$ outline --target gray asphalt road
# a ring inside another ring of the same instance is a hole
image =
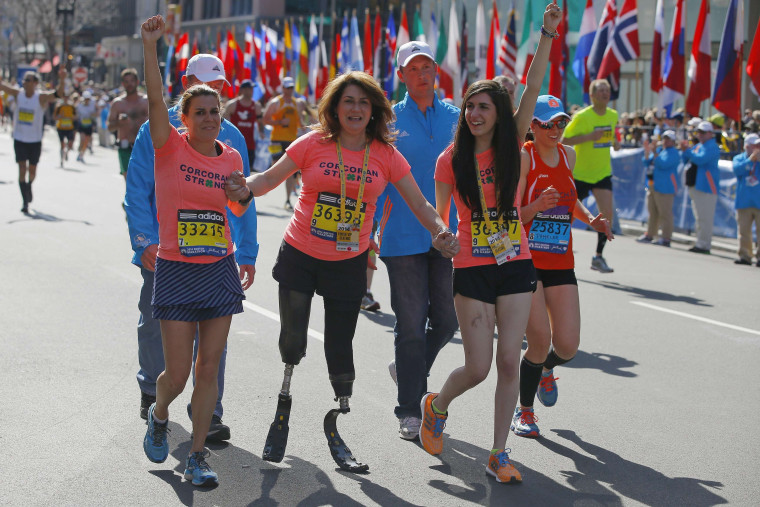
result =
[[[752,373],[760,357],[760,319],[757,308],[760,268],[733,265],[730,252],[705,257],[689,253],[682,244],[669,249],[635,243],[632,237],[620,237],[608,246],[606,257],[616,273],[603,275],[587,268],[596,238],[588,232],[575,233],[583,324],[581,349],[574,361],[558,369],[560,398],[555,408],[536,408],[544,438],[533,441],[510,436],[508,445],[525,481],[517,487],[497,484],[483,473],[491,438],[495,375],[452,404],[442,456],[430,457],[417,444],[400,440],[393,412],[396,391],[387,373],[393,340],[387,276],[381,263],[373,289],[383,311],[360,316],[354,347],[358,375],[350,414],[338,418],[339,429],[359,460],[370,464],[370,474],[356,476],[339,471],[330,457],[322,431],[323,414],[335,407],[321,348],[322,301],[314,299],[308,355],[294,373],[290,442],[282,464],[262,462],[261,454],[283,373],[279,357],[276,288],[270,273],[289,213],[281,209],[283,189],[257,200],[261,249],[255,286],[249,290],[245,313],[234,318],[229,341],[224,421],[233,429],[229,445],[211,447],[211,462],[223,482],[216,490],[200,491],[180,478],[189,444],[190,423],[183,410],[191,388],[173,405],[170,440],[172,452],[166,463],[155,466],[144,457],[141,445],[145,427],[138,415],[136,332],[140,271],[130,264],[131,253],[121,201],[124,188],[114,151],[97,148],[84,165],[73,161],[58,169],[57,139],[48,131],[30,216],[22,216],[11,142],[7,133],[0,133],[0,223],[2,254],[0,392],[5,410],[0,411],[3,488],[0,505],[526,505],[758,505],[760,498],[755,472],[760,453],[757,437],[760,391]],[[463,362],[459,335],[440,354],[430,378],[430,390],[438,390],[450,371]]]

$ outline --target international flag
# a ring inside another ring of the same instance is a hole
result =
[[[173,45],[168,45],[167,50],[165,65],[165,72],[164,87],[170,96],[172,94],[172,77],[171,66],[175,51]]]
[[[751,83],[750,87],[756,95],[760,96],[760,37],[754,37],[752,45],[748,57],[746,69],[748,75]],[[757,34],[760,29],[760,18],[758,21],[758,26],[755,32]]]
[[[283,63],[283,70],[286,76],[293,76],[292,65],[294,60],[293,47],[293,35],[291,31],[291,22],[286,19],[284,22],[284,26],[283,39],[285,59]]]
[[[323,36],[323,30],[324,20],[321,14],[320,19],[319,37],[320,39],[320,50],[321,60],[318,77],[317,76],[316,97],[317,102],[321,98],[324,90],[327,85],[329,78],[329,69],[328,54],[326,50],[326,45]]]
[[[476,70],[475,80],[480,80],[485,79],[486,73],[487,42],[485,38],[485,19],[484,8],[482,0],[479,0],[476,9],[476,25],[475,42],[474,55]]]
[[[485,74],[485,79],[493,79],[496,74],[496,64],[497,54],[499,46],[500,32],[498,13],[495,0],[493,1],[492,16],[490,28],[489,39],[487,48]]]
[[[663,73],[663,86],[661,94],[661,104],[669,118],[675,101],[683,98],[685,91],[685,31],[686,17],[684,0],[677,0],[677,3],[667,50],[665,54]]]
[[[190,55],[189,35],[186,31],[178,38],[175,54],[176,64],[177,82],[181,82],[181,78],[185,75],[185,73]]]
[[[335,39],[332,45],[331,50],[329,67],[328,74],[328,79],[330,80],[334,79],[338,72],[338,58],[340,43],[340,34],[335,32]]]
[[[364,71],[369,74],[373,74],[373,49],[372,28],[369,8],[365,8],[364,36],[364,44],[363,53]]]
[[[398,33],[396,39],[396,47],[399,48],[410,41],[410,35],[405,7],[402,3],[401,10],[401,15]],[[393,98],[399,102],[406,95],[406,86],[400,80],[397,72],[393,72],[394,88]],[[392,58],[395,58],[395,50],[392,54]]]
[[[321,59],[320,58],[320,43],[314,15],[312,15],[310,20],[309,29],[309,66],[308,93],[309,99],[312,103],[316,103],[316,94],[317,84]]]
[[[373,49],[374,47],[372,73],[379,83],[382,69],[381,54],[380,55],[383,34],[380,10],[379,5],[376,9],[376,13],[373,31]]]
[[[299,28],[299,35],[300,49],[298,54],[299,58],[298,67],[298,72],[296,82],[296,91],[304,95],[309,94],[309,44],[307,37],[306,29],[301,25]]]
[[[281,84],[277,62],[278,35],[275,29],[265,26],[263,28],[265,36],[264,43],[264,53],[267,76],[267,92],[271,95],[276,95]]]
[[[498,55],[498,59],[502,74],[516,79],[516,64],[517,54],[516,31],[516,12],[514,6],[514,2],[511,3],[507,25],[503,37],[502,37]]]
[[[439,29],[436,18],[435,11],[431,6],[431,17],[426,35],[427,42],[433,49],[438,44],[439,38]]]
[[[469,73],[468,64],[468,25],[466,15],[466,7],[463,2],[462,19],[462,25],[461,42],[459,50],[460,68],[460,77],[461,95],[464,96],[468,87],[468,71]]]
[[[520,45],[518,51],[517,69],[522,68],[521,83],[525,86],[527,74],[533,59],[536,42],[534,38],[535,28],[533,25],[532,13],[533,9],[532,4],[532,0],[526,0],[524,7],[525,14]]]
[[[357,71],[363,71],[364,69],[363,54],[359,32],[358,23],[355,10],[353,10],[350,24],[349,39],[350,37],[349,48],[349,69]]]
[[[448,47],[448,40],[446,34],[446,28],[444,25],[443,17],[441,14],[440,19],[439,27],[437,31],[438,36],[435,53],[435,59],[439,66],[439,72],[436,78],[436,86],[440,88],[443,74],[441,71],[441,66],[445,60]]]
[[[606,49],[615,25],[615,19],[617,15],[617,10],[615,0],[607,0],[603,12],[591,49],[587,62],[587,71],[591,80],[596,79]],[[617,76],[614,72],[611,76],[606,76],[610,83],[612,92],[611,97],[613,100],[617,98],[619,91],[619,86],[618,71]]]
[[[655,12],[655,18],[653,44],[652,51],[650,88],[654,93],[659,93],[663,86],[662,71],[662,63],[664,59],[664,46],[663,42],[664,22],[663,0],[657,0]]]
[[[411,30],[411,39],[423,42],[427,42],[422,21],[420,15],[420,7],[418,4],[414,14]]]
[[[347,11],[344,14],[342,27],[340,33],[340,43],[338,55],[338,68],[340,74],[350,71],[350,44],[349,40],[350,36]]]
[[[741,122],[741,93],[744,29],[744,2],[739,0],[730,0],[721,40],[712,102],[714,107],[736,121]]]
[[[294,78],[295,82],[295,89],[297,93],[301,93],[302,87],[300,82],[299,84],[299,73],[300,53],[301,49],[300,44],[300,35],[299,28],[294,20],[291,20],[290,25],[290,41],[291,47],[290,56],[288,56],[287,48],[285,54],[285,61],[283,63],[283,77],[286,75]],[[284,26],[288,27],[288,22],[286,21]]]
[[[452,98],[455,105],[460,106],[462,97],[461,92],[460,63],[459,58],[460,41],[458,17],[456,10],[456,2],[452,1],[450,9],[448,32],[448,41],[446,49],[445,57],[440,66],[440,88],[444,90],[446,98]]]
[[[191,58],[199,53],[198,32],[196,31],[194,38],[190,56]]]
[[[637,20],[637,0],[624,0],[623,6],[619,13],[610,39],[597,74],[598,79],[604,78],[620,69],[621,65],[626,62],[639,57],[638,25]]]
[[[395,22],[393,16],[393,9],[391,5],[389,11],[389,15],[385,35],[385,45],[383,57],[382,86],[386,94],[389,99],[393,97],[395,78],[395,54],[397,37],[396,34]]]
[[[550,53],[550,59],[551,65],[549,87],[549,94],[559,97],[563,102],[567,102],[566,91],[566,71],[569,66],[569,49],[567,44],[568,22],[567,0],[563,0],[562,15],[561,21],[557,29],[559,34],[559,38],[553,41]]]
[[[688,72],[690,84],[685,106],[686,112],[692,116],[700,116],[700,108],[702,101],[710,99],[711,67],[710,24],[710,11],[709,0],[702,0],[693,40]]]
[[[593,0],[587,0],[586,6],[583,15],[579,33],[579,37],[574,59],[572,65],[575,75],[582,87],[585,103],[589,103],[588,90],[590,79],[586,67],[596,33],[597,22],[593,6]]]

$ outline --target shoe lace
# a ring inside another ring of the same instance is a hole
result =
[[[164,425],[154,423],[153,428],[153,432],[152,436],[154,446],[161,446],[166,436],[170,431],[168,424],[162,424]]]
[[[508,453],[511,452],[511,449],[504,449],[504,450],[494,456],[498,459],[500,468],[501,467],[505,467],[511,465],[511,461],[509,457]]]
[[[202,471],[206,472],[211,471],[210,467],[204,459],[211,454],[208,450],[204,449],[204,451],[197,452],[191,453],[190,460],[191,464],[195,463],[195,468]]]
[[[440,437],[442,433],[445,428],[446,422],[446,418],[438,416],[436,416],[434,425],[433,430],[433,434],[435,438]]]
[[[555,381],[559,379],[559,377],[555,377],[551,374],[547,376],[542,376],[540,380],[540,387],[542,391],[549,392],[553,392],[554,388]]]
[[[413,416],[410,416],[403,418],[401,423],[402,427],[403,427],[408,429],[412,427],[418,429],[421,425],[421,419],[418,418]]]
[[[538,420],[533,411],[526,410],[522,410],[524,411],[521,411],[520,422],[524,424],[535,424]]]

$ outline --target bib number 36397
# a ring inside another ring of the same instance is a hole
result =
[[[487,237],[489,245],[498,265],[503,264],[513,259],[518,255],[513,245],[512,244],[507,230],[501,230]]]

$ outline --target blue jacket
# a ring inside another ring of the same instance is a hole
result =
[[[678,177],[678,168],[681,162],[681,155],[675,147],[662,149],[653,160],[654,170],[654,191],[664,194],[674,194],[676,191],[674,184]]]
[[[719,191],[719,173],[718,162],[720,158],[720,149],[715,140],[712,138],[704,143],[700,143],[684,151],[682,157],[684,162],[692,161],[697,167],[697,175],[695,187],[698,190],[707,193],[717,194]]]
[[[141,267],[141,256],[147,246],[159,243],[157,214],[155,197],[154,150],[149,128],[149,122],[145,122],[140,128],[134,144],[127,172],[125,198],[124,202],[132,248],[134,252],[132,263]],[[255,200],[250,203],[249,208],[242,217],[237,217],[227,208],[228,222],[231,228],[231,235],[236,248],[235,255],[238,264],[255,265],[259,246],[257,242],[257,225]],[[218,139],[242,154],[247,154],[245,139],[237,128],[227,120],[223,119]],[[170,123],[178,128],[181,124],[178,112],[178,105],[169,109]],[[246,177],[250,174],[248,156],[241,156]]]
[[[746,152],[738,155],[733,158],[733,170],[737,178],[737,184],[735,205],[735,209],[756,208],[760,209],[760,178],[760,163],[750,161]],[[758,183],[753,186],[748,185],[748,177],[752,176]]]
[[[407,93],[403,100],[393,107],[397,122],[392,126],[398,131],[396,147],[410,164],[412,175],[426,199],[435,207],[435,184],[434,177],[436,162],[439,156],[452,141],[460,112],[459,108],[441,101],[436,95],[432,107],[427,108],[426,114],[422,113],[415,102]],[[396,188],[389,184],[378,199],[375,219],[380,223],[378,228],[380,256],[392,256],[413,255],[429,251],[432,246],[431,235],[418,221]],[[453,204],[451,208],[450,228],[456,231],[456,211]]]

